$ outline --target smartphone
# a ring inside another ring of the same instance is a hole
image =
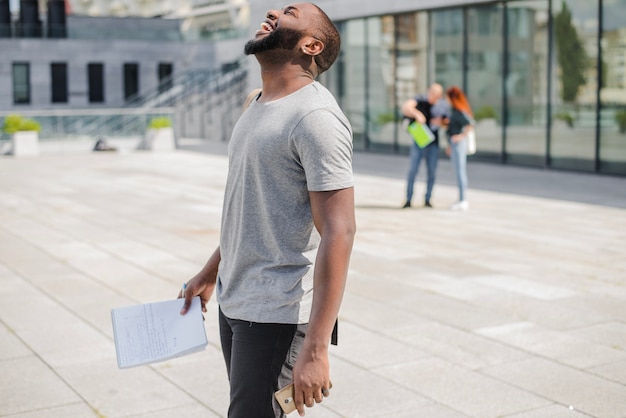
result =
[[[284,413],[288,414],[296,410],[295,402],[294,397],[294,384],[292,383],[275,392],[275,397]],[[332,381],[329,384],[329,389],[332,388]]]
[[[293,382],[275,392],[275,397],[284,413],[288,414],[296,410],[294,398],[294,387]]]

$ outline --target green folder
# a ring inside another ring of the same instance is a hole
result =
[[[423,148],[430,144],[435,139],[434,135],[430,129],[424,124],[419,123],[414,121],[408,125],[408,131],[419,147]]]

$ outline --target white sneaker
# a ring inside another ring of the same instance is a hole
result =
[[[467,211],[469,207],[469,203],[466,201],[460,201],[455,203],[450,206],[450,209],[454,211]]]

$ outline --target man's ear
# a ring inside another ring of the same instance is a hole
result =
[[[308,55],[315,56],[319,55],[324,49],[324,45],[322,41],[312,37],[307,37],[302,47],[302,52]]]

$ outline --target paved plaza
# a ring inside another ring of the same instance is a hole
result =
[[[346,293],[340,314],[339,346],[331,348],[332,395],[306,413],[311,418],[363,417],[382,418],[545,418],[626,418],[626,179],[469,162],[469,212],[447,211],[457,194],[448,160],[441,160],[432,209],[419,208],[425,184],[420,172],[413,209],[402,209],[408,158],[357,153],[355,157],[357,232]],[[110,316],[111,308],[176,297],[182,283],[198,271],[217,244],[227,161],[220,144],[200,152],[189,149],[158,153],[132,151],[43,153],[33,158],[0,157],[0,418],[226,417],[228,386],[217,331],[217,305],[211,301],[205,323],[209,345],[203,352],[161,363],[123,370],[117,368]]]

